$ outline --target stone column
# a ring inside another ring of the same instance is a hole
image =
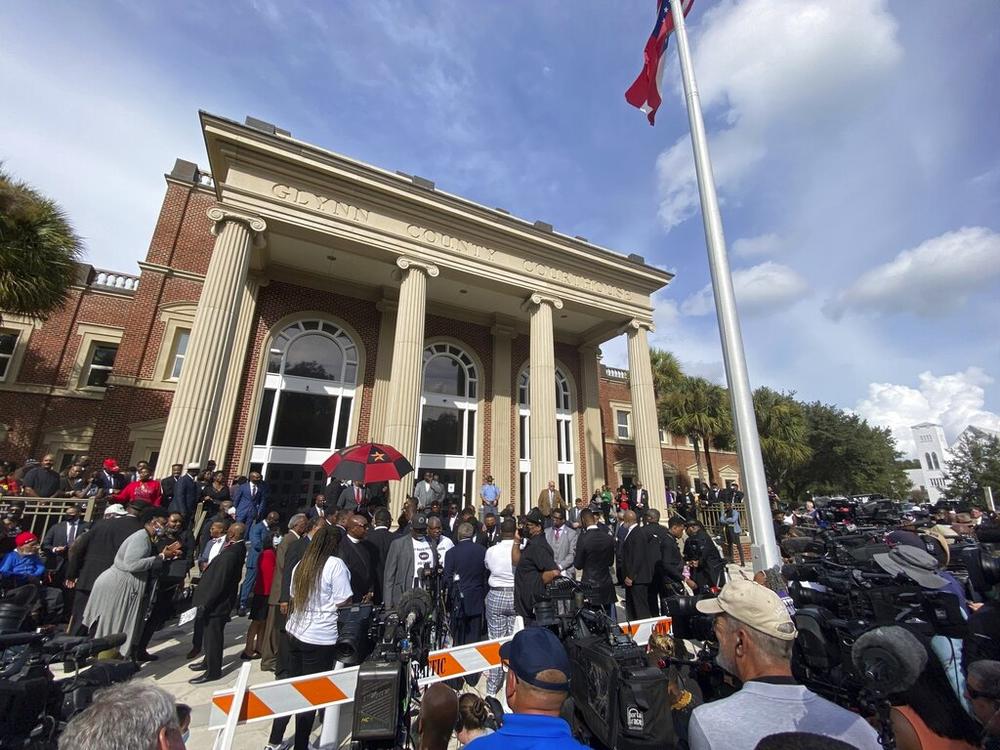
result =
[[[493,385],[492,414],[491,460],[492,472],[497,485],[501,490],[501,507],[515,498],[517,493],[517,473],[514,469],[511,438],[512,412],[511,384],[512,380],[512,340],[516,334],[515,329],[511,326],[496,323],[491,330],[493,337],[493,368],[492,379]]]
[[[552,309],[562,309],[563,304],[560,299],[535,293],[525,302],[530,315],[529,396],[531,410],[529,424],[531,467],[531,506],[550,480],[557,481],[557,427],[556,420],[554,339]]]
[[[396,320],[388,393],[388,403],[385,432],[385,442],[394,447],[410,460],[416,470],[419,433],[419,421],[425,330],[427,277],[437,277],[440,271],[436,266],[401,256],[396,262],[402,276]],[[405,493],[415,479],[411,474],[402,481],[390,483],[391,508],[394,516],[400,512]]]
[[[648,491],[651,505],[663,512],[665,508],[665,490],[656,406],[647,332],[652,329],[652,323],[633,319],[627,328],[629,363],[629,376],[632,407],[632,415],[638,479]]]
[[[214,439],[227,378],[239,378],[227,367],[247,292],[247,276],[252,248],[263,244],[266,225],[262,218],[216,206],[208,210],[216,239],[193,324],[184,365],[173,399],[160,452],[159,465],[167,467],[175,463],[199,462],[204,466]]]
[[[255,312],[258,288],[261,284],[255,279],[247,279],[242,295],[232,347],[229,353],[229,376],[226,380],[220,402],[218,421],[209,450],[208,457],[216,460],[218,466],[231,468],[228,451],[236,414],[236,403],[240,388],[244,378],[244,369],[251,336],[251,327]],[[248,454],[245,468],[249,466]]]
[[[393,338],[397,322],[397,302],[393,299],[382,299],[377,304],[377,309],[381,312],[375,373],[375,381],[372,396],[372,405],[368,440],[375,442],[385,441],[387,410],[388,410],[391,370],[393,358]]]
[[[585,346],[579,349],[581,365],[581,401],[584,426],[584,439],[588,486],[586,492],[580,494],[586,498],[605,483],[605,469],[599,393],[600,361],[600,351],[597,347]]]

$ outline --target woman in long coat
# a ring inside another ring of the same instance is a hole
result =
[[[100,574],[94,585],[83,616],[83,623],[95,638],[123,632],[127,637],[120,650],[127,658],[142,626],[147,602],[147,584],[151,573],[157,571],[164,562],[180,554],[180,543],[174,543],[157,554],[152,540],[164,534],[167,517],[166,510],[154,507],[145,511],[142,517],[143,528],[126,538],[117,552],[113,566]]]

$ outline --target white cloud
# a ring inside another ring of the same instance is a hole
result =
[[[740,312],[749,315],[766,313],[789,305],[800,299],[808,291],[808,284],[799,274],[789,267],[770,261],[749,268],[735,270],[732,275],[735,294]],[[712,314],[715,310],[713,293],[711,285],[707,285],[686,299],[680,307],[682,314],[696,316]]]
[[[665,290],[653,296],[655,330],[650,336],[650,346],[672,352],[677,356],[686,374],[705,377],[715,382],[724,383],[725,377],[720,344],[717,333],[702,333],[687,325],[676,301],[668,298]],[[603,363],[609,366],[627,369],[628,365],[627,343],[625,335],[602,344]]]
[[[867,398],[858,401],[855,411],[870,422],[891,429],[899,448],[907,455],[914,455],[914,445],[910,429],[912,425],[927,421],[942,424],[949,442],[970,424],[995,430],[1000,429],[1000,415],[985,409],[986,387],[994,383],[994,379],[979,367],[969,367],[965,371],[939,376],[927,371],[918,375],[918,387],[888,383],[870,383]]]
[[[915,248],[903,251],[891,261],[867,271],[845,290],[829,301],[823,311],[836,320],[848,311],[898,312],[907,311],[927,316],[935,315],[943,309],[954,309],[963,303],[967,295],[983,288],[1000,276],[1000,234],[983,227],[965,227],[925,241]]]
[[[849,119],[877,89],[873,84],[886,76],[902,58],[902,49],[896,38],[897,24],[887,9],[885,0],[845,0],[835,3],[819,0],[727,0],[707,11],[697,28],[704,29],[693,42],[699,86],[705,108],[720,107],[728,128],[710,136],[715,176],[723,195],[735,189],[766,156],[772,131],[811,130],[810,126]],[[660,219],[668,231],[694,214],[698,199],[689,140],[686,135],[659,156],[657,170],[661,191]]]
[[[784,247],[784,240],[778,235],[774,233],[769,233],[758,236],[738,239],[732,245],[732,255],[740,257],[757,257],[772,256],[781,252]]]

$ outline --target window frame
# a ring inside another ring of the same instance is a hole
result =
[[[107,386],[113,384],[110,380],[114,374],[114,364],[109,369],[109,382],[104,386],[87,385],[95,352],[98,346],[112,346],[116,348],[116,362],[124,331],[123,328],[85,323],[79,323],[76,327],[76,332],[80,337],[80,341],[76,359],[69,381],[70,387],[85,393],[102,394],[106,392]]]
[[[0,379],[0,387],[12,385],[18,381],[21,368],[33,331],[42,327],[42,320],[11,313],[4,313],[0,330],[7,330],[17,335],[13,351],[9,356],[8,363],[3,375]]]

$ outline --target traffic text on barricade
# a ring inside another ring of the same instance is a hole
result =
[[[357,666],[260,684],[248,688],[240,707],[239,724],[253,723],[354,701],[358,670]],[[421,686],[480,672],[500,666],[499,648],[511,638],[492,640],[429,652],[427,675],[420,679]],[[644,619],[618,625],[620,629],[631,636],[639,645],[645,645],[653,633],[670,633],[670,617]],[[209,729],[223,728],[234,703],[234,690],[217,691],[213,696],[209,720]]]

